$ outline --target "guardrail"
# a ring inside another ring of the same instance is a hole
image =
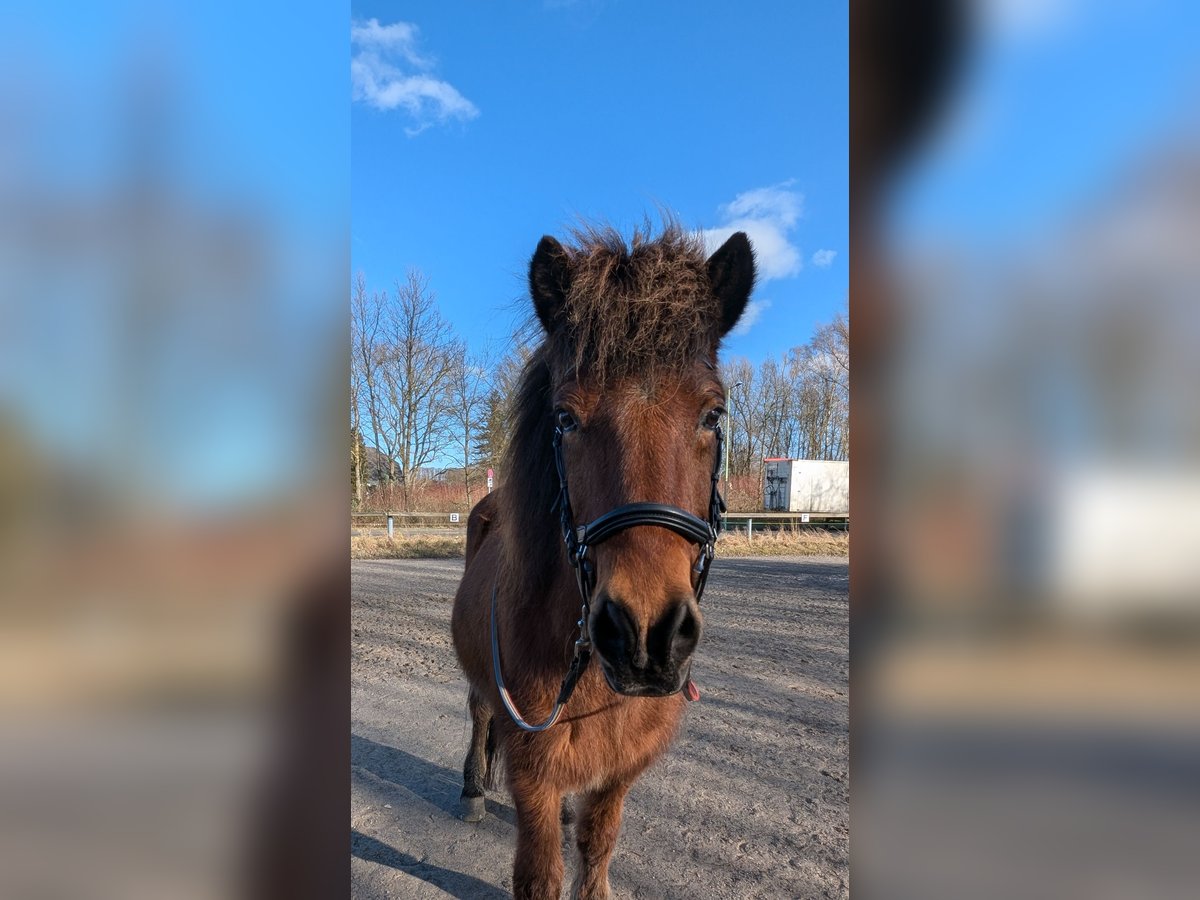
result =
[[[724,516],[723,531],[745,531],[749,539],[752,540],[756,521],[760,530],[778,530],[782,528],[824,528],[832,530],[849,530],[849,515],[839,514],[803,512],[778,512],[756,511],[754,512],[727,512]]]
[[[729,512],[724,515],[723,531],[745,531],[752,540],[756,522],[761,530],[775,530],[786,527],[794,528],[817,527],[839,530],[849,530],[849,515],[820,513],[754,511],[756,512]],[[465,528],[468,512],[361,512],[351,514],[351,520],[362,519],[374,519],[386,524],[389,539],[393,538],[397,519],[402,527],[406,523],[419,522],[452,527]]]
[[[385,521],[389,540],[394,537],[395,521],[400,520],[403,525],[405,521],[420,520],[426,522],[436,522],[451,527],[465,528],[468,516],[468,512],[362,512],[350,514],[352,524],[354,519],[372,519]]]

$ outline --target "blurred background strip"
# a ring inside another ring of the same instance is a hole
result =
[[[343,504],[328,475],[342,472],[348,336],[349,135],[348,8],[340,4],[118,2],[95,4],[17,1],[0,12],[0,621],[0,897],[217,897],[273,894],[329,896],[346,885],[347,575]]]
[[[852,6],[853,259],[851,325],[856,334],[851,433],[862,454],[854,463],[852,505],[858,531],[853,559],[853,888],[869,897],[1191,897],[1200,881],[1195,825],[1200,811],[1200,277],[1200,10],[1191,4],[998,0],[896,4],[856,1]]]

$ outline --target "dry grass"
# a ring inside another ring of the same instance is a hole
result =
[[[849,556],[849,533],[827,531],[820,529],[796,529],[798,530],[758,531],[750,538],[743,532],[729,532],[720,537],[717,547],[717,555],[728,557],[753,556]]]
[[[398,536],[392,539],[380,537],[351,536],[351,559],[401,559],[424,558],[462,558],[465,552],[465,534],[461,536],[442,535]]]
[[[726,557],[759,556],[849,556],[849,534],[845,532],[831,532],[815,529],[792,531],[756,532],[751,540],[743,532],[731,532],[721,536],[717,549],[719,555]],[[357,536],[351,538],[351,559],[461,558],[464,554],[466,536],[429,535],[425,536],[398,536],[394,538]]]

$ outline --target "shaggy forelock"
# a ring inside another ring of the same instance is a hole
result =
[[[557,370],[598,383],[632,374],[648,374],[666,369],[678,370],[697,358],[713,355],[718,341],[720,316],[707,274],[705,246],[700,235],[669,221],[657,237],[650,237],[649,228],[635,230],[629,245],[616,229],[583,225],[571,231],[567,250],[570,284],[560,325],[547,341],[548,356]]]

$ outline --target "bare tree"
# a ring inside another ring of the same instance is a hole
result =
[[[483,416],[483,420],[476,446],[476,458],[483,464],[494,467],[499,466],[507,447],[514,410],[517,388],[522,373],[537,344],[538,336],[532,326],[520,328],[510,336],[507,348],[500,360],[493,368]]]
[[[847,316],[839,314],[832,322],[820,328],[805,348],[811,426],[810,445],[814,458],[829,459],[846,459],[849,451],[849,332]]]
[[[762,430],[762,456],[789,456],[794,441],[795,423],[795,395],[794,386],[788,375],[786,364],[782,365],[773,359],[767,359],[762,364],[758,373],[759,391],[759,402],[762,408],[760,417]]]
[[[761,423],[763,412],[759,394],[759,378],[753,365],[748,359],[736,358],[727,363],[723,368],[722,375],[727,386],[729,419],[727,426],[728,449],[731,474],[736,475],[750,474],[753,467],[753,461],[761,448]]]
[[[364,485],[364,472],[367,454],[365,445],[357,422],[351,426],[351,488],[353,495],[355,508],[361,507],[363,499]],[[352,418],[357,420],[357,414],[352,411]]]
[[[845,313],[838,313],[832,322],[819,328],[810,343],[814,350],[825,358],[829,364],[827,376],[834,380],[841,390],[848,392],[850,364],[849,357],[849,327],[848,318]]]
[[[818,329],[809,343],[791,349],[780,359],[766,359],[757,368],[747,359],[732,359],[723,368],[723,377],[729,391],[730,419],[727,426],[731,472],[735,475],[756,475],[761,483],[763,458],[771,456],[834,460],[847,459],[849,450],[849,336],[847,316],[839,313],[834,320]]]
[[[380,357],[379,378],[384,396],[381,413],[381,435],[385,451],[399,465],[404,507],[410,508],[418,471],[439,457],[451,445],[452,435],[449,398],[455,362],[462,354],[462,345],[438,310],[434,293],[429,288],[428,279],[416,269],[410,269],[404,281],[397,281],[395,297],[386,305],[384,320],[385,339]]]
[[[449,393],[450,405],[450,416],[454,425],[454,444],[463,466],[463,482],[468,506],[472,505],[471,483],[472,464],[475,460],[479,435],[485,425],[489,396],[491,392],[489,360],[484,356],[474,356],[468,353],[464,345],[455,363],[451,376]]]
[[[387,435],[383,426],[384,416],[380,375],[385,341],[384,314],[386,294],[368,294],[365,277],[360,271],[356,277],[351,296],[351,333],[352,341],[351,364],[351,426],[364,436],[363,420],[369,427],[372,446],[385,453],[391,461],[395,454],[387,447]],[[356,499],[361,503],[362,493],[360,487]]]

